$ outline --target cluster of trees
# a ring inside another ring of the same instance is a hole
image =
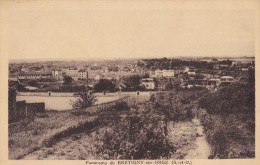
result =
[[[192,118],[193,116],[193,111],[191,110],[197,106],[198,98],[202,96],[206,93],[208,93],[209,92],[205,89],[199,88],[193,88],[195,89],[190,89],[184,90],[186,89],[180,90],[181,89],[174,90],[167,92],[163,92],[155,94],[151,96],[150,100],[156,109],[162,112],[167,116],[169,120],[177,121],[182,120],[188,120]]]
[[[214,93],[209,93],[202,98],[199,103],[200,107],[204,109],[206,109],[209,114],[218,114],[224,116],[228,115],[229,114],[254,114],[255,112],[255,74],[253,70],[249,72],[249,76],[248,81],[246,84],[238,83],[231,84],[227,86],[225,86],[216,92]]]
[[[63,80],[63,84],[65,85],[69,85],[72,84],[73,81],[72,77],[68,76],[64,76]]]
[[[119,90],[116,88],[116,80],[114,79],[110,80],[106,79],[100,79],[98,83],[96,84],[95,84],[94,88],[96,92],[105,92],[103,91],[115,92]]]
[[[157,59],[143,59],[142,61],[138,61],[137,65],[140,67],[143,67],[149,69],[175,69],[176,67],[187,66],[198,68],[213,69],[213,64],[205,61],[200,61],[188,60],[172,59],[168,59],[164,57],[165,58]]]
[[[235,114],[239,113],[252,114],[254,113],[255,106],[254,93],[254,89],[250,86],[246,84],[232,84],[222,88],[218,91],[215,93],[210,93],[204,96],[200,101],[200,107],[206,109],[209,114],[217,114],[225,116],[229,114]]]
[[[139,75],[133,75],[131,76],[125,77],[124,79],[124,83],[126,86],[127,87],[122,90],[127,91],[140,91],[145,90],[143,89],[145,88],[140,85],[141,83],[141,79],[144,78]]]
[[[140,86],[142,77],[139,75],[133,75],[131,76],[124,77],[122,81],[124,85],[124,89],[123,87],[122,91],[140,91],[144,90],[144,87]],[[117,80],[113,79],[112,80],[104,79],[100,79],[98,83],[96,84],[95,84],[94,88],[96,92],[102,92],[106,91],[113,92],[119,91],[119,87],[115,84],[117,84]]]
[[[211,158],[243,158],[254,157],[255,153],[254,149],[255,133],[255,93],[254,76],[254,72],[249,72],[250,76],[249,81],[245,84],[233,84],[223,87],[219,90],[217,92],[205,94],[199,101],[199,107],[205,109],[199,112],[199,116],[204,127],[206,132],[208,141],[213,147],[213,152]]]

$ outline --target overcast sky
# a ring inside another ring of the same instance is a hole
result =
[[[188,56],[250,56],[254,55],[254,12],[251,10],[179,10],[170,9],[136,10],[132,9],[128,10],[118,10],[114,9],[108,10],[95,9],[91,10],[84,10],[13,10],[9,16],[9,59],[16,59],[41,58],[122,58],[149,57],[165,57]]]

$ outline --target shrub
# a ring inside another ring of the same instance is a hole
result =
[[[96,98],[93,92],[94,91],[89,91],[85,92],[82,92],[77,95],[79,95],[78,99],[74,102],[72,104],[73,108],[80,109],[88,108],[89,107],[95,103],[97,99]]]
[[[120,102],[116,102],[113,108],[118,111],[122,111],[128,109],[128,105],[127,102],[123,101],[118,101]]]
[[[95,139],[94,150],[95,154],[100,157],[104,159],[154,159],[169,158],[172,154],[176,152],[176,148],[168,139],[159,123],[161,123],[163,114],[156,110],[148,103],[145,105],[141,105],[136,111],[128,112],[126,117],[121,120],[118,124],[113,127],[112,130],[106,131],[103,136],[97,135]]]

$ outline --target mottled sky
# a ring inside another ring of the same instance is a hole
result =
[[[236,10],[232,9],[219,8],[211,9],[174,8],[160,7],[143,8],[143,9],[132,7],[126,9],[122,8],[90,7],[75,9],[77,8],[60,8],[56,10],[52,9],[38,7],[34,9],[24,6],[18,6],[10,10],[8,20],[8,53],[10,59],[49,58],[73,58],[77,59],[82,58],[124,58],[147,57],[165,57],[188,56],[250,56],[254,55],[254,18],[254,10],[240,9]]]

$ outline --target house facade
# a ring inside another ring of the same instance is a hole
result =
[[[78,71],[78,79],[83,79],[87,78],[87,72],[85,70],[81,69]]]
[[[52,72],[20,72],[16,74],[17,78],[20,79],[34,80],[41,79],[48,79],[52,78]]]
[[[170,78],[174,77],[174,70],[160,70],[158,69],[153,72],[155,73],[151,72],[153,74],[155,74],[150,77],[157,77],[157,78],[161,77]]]
[[[153,79],[151,78],[144,78],[146,79],[142,79],[141,84],[143,86],[147,89],[155,89],[155,84]]]

